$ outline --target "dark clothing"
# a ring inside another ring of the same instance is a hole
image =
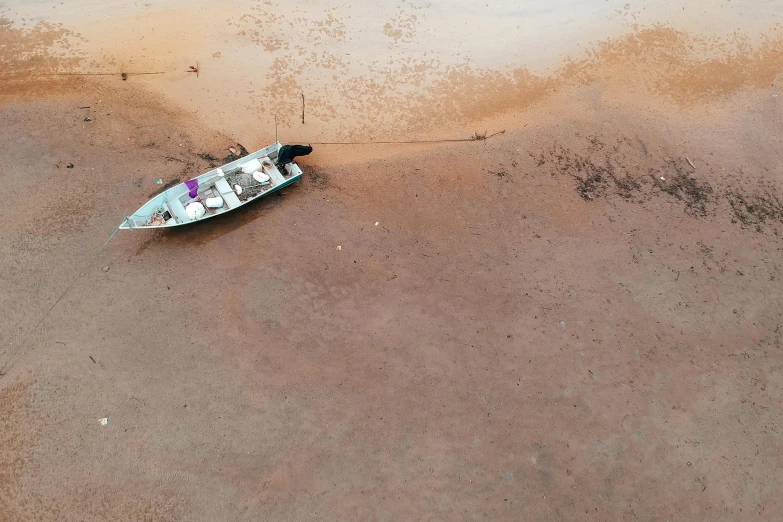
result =
[[[278,159],[277,164],[281,167],[292,162],[295,157],[309,155],[312,151],[312,146],[296,145],[283,145],[278,153]]]

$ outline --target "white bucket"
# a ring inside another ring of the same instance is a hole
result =
[[[187,205],[185,209],[186,213],[191,220],[195,220],[200,218],[205,215],[206,211],[204,207],[201,203],[197,202],[193,202]]]
[[[262,184],[266,184],[270,182],[270,176],[261,172],[258,171],[253,173],[253,178],[257,181]]]
[[[241,167],[242,173],[249,174],[259,170],[263,167],[261,163],[258,159],[254,159],[242,165]]]
[[[224,203],[223,199],[220,197],[211,197],[206,199],[205,203],[208,208],[219,208],[223,207]]]

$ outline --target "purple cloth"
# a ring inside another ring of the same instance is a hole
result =
[[[191,198],[195,198],[198,194],[198,180],[194,179],[192,179],[185,182],[186,185],[189,190],[189,197]]]

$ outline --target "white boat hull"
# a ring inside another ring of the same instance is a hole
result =
[[[123,230],[172,228],[200,222],[229,212],[277,191],[301,179],[302,171],[294,162],[286,165],[282,172],[274,166],[269,167],[266,173],[270,181],[264,185],[256,184],[251,187],[242,187],[244,191],[236,192],[219,172],[223,172],[227,179],[241,170],[242,166],[253,160],[264,160],[273,164],[282,145],[278,142],[267,147],[166,190],[152,198],[132,215],[125,217],[119,228]],[[189,217],[185,209],[187,205],[195,202],[201,203],[205,209],[205,215],[195,218]],[[202,203],[210,196],[215,197],[220,196],[224,201],[224,206],[217,208],[209,208]],[[186,183],[196,184],[196,196],[190,197],[192,190]],[[258,193],[248,198],[247,188]],[[164,222],[162,216],[170,216]],[[239,199],[244,192],[245,200]]]

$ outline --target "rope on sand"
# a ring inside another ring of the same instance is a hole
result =
[[[166,74],[166,71],[150,72],[125,72],[113,73],[91,72],[63,72],[43,73],[37,72],[30,70],[32,71],[8,71],[0,72],[0,75],[5,76],[19,76],[23,75],[42,76],[120,76],[122,77],[144,75],[157,75]]]
[[[467,142],[484,141],[489,139],[498,135],[505,134],[505,129],[492,134],[491,135],[474,133],[470,138],[456,139],[419,140],[403,141],[372,141],[350,142],[311,142],[311,144],[320,145],[364,145],[387,144],[415,144],[436,143],[459,142]]]
[[[28,335],[26,342],[23,342],[17,349],[13,351],[0,371],[0,378],[2,378],[18,359],[18,356],[24,355],[24,350],[27,346],[32,338],[44,321],[62,299],[79,279],[83,276],[87,269],[117,233],[121,229],[118,227],[109,237],[106,241],[91,258],[80,273],[71,282],[60,295],[31,331]]]

